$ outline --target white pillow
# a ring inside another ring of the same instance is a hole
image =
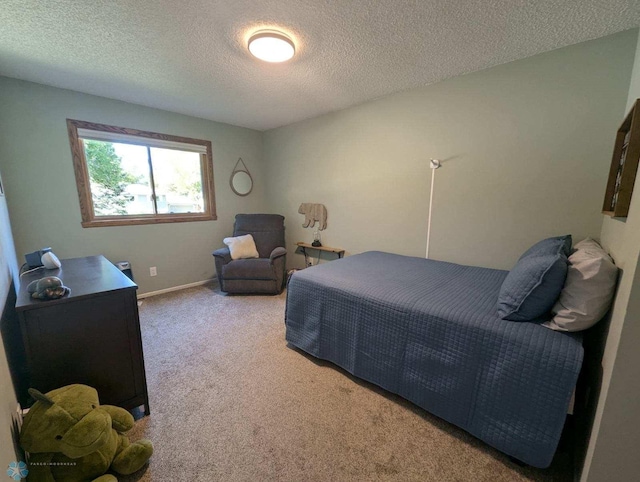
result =
[[[248,258],[259,258],[259,254],[256,247],[255,242],[251,234],[241,236],[224,238],[223,243],[229,247],[232,260]]]
[[[573,247],[577,250],[568,257],[569,263],[566,281],[558,300],[552,309],[553,319],[542,324],[554,330],[563,331],[578,331],[588,329],[603,318],[611,305],[618,275],[618,269],[609,256],[598,243],[588,237]]]

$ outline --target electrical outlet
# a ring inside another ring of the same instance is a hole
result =
[[[157,268],[155,267],[150,267],[150,276],[157,276]]]

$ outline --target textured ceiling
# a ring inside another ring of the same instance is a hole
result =
[[[18,78],[261,130],[277,127],[349,106],[390,93],[430,83],[638,26],[640,22],[640,0],[224,0],[0,0],[0,75]],[[297,55],[287,64],[269,64],[252,59],[245,48],[248,35],[259,28],[277,26],[292,36],[297,44]]]

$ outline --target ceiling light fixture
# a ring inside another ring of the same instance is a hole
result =
[[[287,61],[292,58],[295,52],[295,47],[293,41],[287,36],[281,32],[261,30],[255,33],[251,36],[248,42],[248,48],[251,54],[261,60],[274,63]]]

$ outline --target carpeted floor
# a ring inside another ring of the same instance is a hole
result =
[[[571,480],[568,455],[559,454],[550,469],[539,470],[514,464],[505,456],[457,428],[431,415],[411,404],[370,384],[356,379],[331,364],[318,361],[288,346],[284,339],[284,314],[285,296],[226,296],[213,287],[205,286],[145,299],[140,310],[151,415],[138,420],[130,435],[133,440],[145,437],[153,440],[155,452],[148,467],[121,481],[407,481],[474,481]]]

